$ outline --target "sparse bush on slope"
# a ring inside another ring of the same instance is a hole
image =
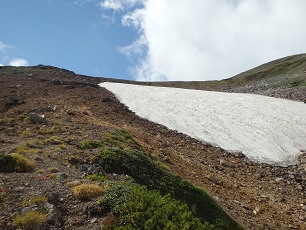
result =
[[[28,172],[34,169],[35,165],[34,162],[31,161],[24,157],[20,154],[15,154],[11,155],[0,153],[0,172]]]
[[[30,211],[26,213],[27,214],[17,216],[14,220],[13,222],[13,226],[19,228],[17,229],[30,230],[39,230],[47,221],[47,214],[44,213],[39,211]]]
[[[169,194],[172,198],[187,204],[191,208],[194,210],[195,215],[203,221],[207,221],[212,224],[218,224],[219,227],[223,229],[240,229],[240,226],[231,219],[213,200],[205,191],[192,185],[178,176],[172,174],[161,167],[150,158],[143,153],[135,150],[126,151],[116,148],[105,148],[101,154],[102,164],[106,172],[111,173],[123,174],[131,176],[138,184],[146,186],[149,190],[157,190],[163,195]]]
[[[157,190],[148,190],[146,186],[142,186],[136,183],[129,177],[124,180],[112,183],[109,188],[101,199],[101,206],[110,210],[116,216],[118,216],[118,223],[112,226],[108,226],[111,230],[111,227],[118,229],[171,229],[175,230],[186,229],[214,229],[214,227],[206,222],[202,223],[200,219],[196,218],[188,206],[174,199],[169,195],[162,196]]]

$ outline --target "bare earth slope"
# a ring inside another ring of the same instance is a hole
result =
[[[245,160],[243,156],[230,154],[218,148],[203,144],[187,136],[140,118],[130,111],[115,98],[113,94],[106,90],[97,86],[103,79],[85,77],[76,75],[71,72],[52,67],[41,66],[22,68],[2,68],[0,75],[0,108],[1,116],[0,133],[1,151],[12,152],[18,151],[17,147],[37,139],[44,140],[54,136],[69,141],[64,147],[55,141],[39,150],[25,153],[29,158],[35,161],[37,170],[41,168],[41,173],[0,173],[0,188],[7,193],[9,197],[5,205],[1,205],[0,224],[0,229],[13,229],[11,225],[13,217],[20,213],[23,201],[37,195],[46,195],[58,208],[62,214],[61,220],[52,229],[99,229],[104,220],[94,201],[86,202],[81,202],[72,197],[70,183],[76,183],[80,180],[86,180],[80,169],[70,166],[73,162],[72,156],[78,156],[78,162],[89,163],[97,153],[94,149],[81,151],[77,149],[77,145],[84,139],[98,139],[102,134],[115,129],[123,129],[131,133],[133,137],[147,152],[156,154],[160,160],[169,167],[171,171],[178,174],[197,185],[205,188],[224,209],[247,229],[306,229],[306,195],[305,191],[306,175],[306,160],[301,157],[299,165],[284,167],[275,167],[265,164],[256,164]],[[20,120],[21,116],[33,110],[44,114],[48,122],[44,124],[33,124],[27,121]],[[65,180],[51,178],[52,167],[56,167],[59,172],[64,172],[67,176]],[[6,118],[19,118],[12,122]]]

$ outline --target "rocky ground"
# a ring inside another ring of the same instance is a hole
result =
[[[306,158],[300,157],[300,164],[294,166],[282,167],[250,162],[241,155],[234,155],[217,148],[202,143],[189,137],[138,117],[121,104],[110,92],[97,86],[103,79],[84,77],[65,70],[51,67],[41,66],[19,70],[14,69],[0,70],[0,114],[0,152],[12,153],[26,150],[22,153],[36,163],[35,171],[28,173],[0,173],[0,192],[6,196],[6,201],[1,205],[0,218],[0,229],[13,229],[12,220],[30,206],[28,201],[37,196],[46,197],[49,205],[48,211],[54,213],[45,229],[100,229],[106,217],[95,199],[85,202],[77,199],[72,195],[71,186],[87,181],[85,172],[81,170],[80,165],[93,164],[98,153],[97,150],[79,150],[78,145],[83,139],[99,139],[103,134],[116,129],[123,129],[129,132],[138,143],[149,153],[157,155],[159,160],[169,167],[171,171],[199,186],[203,187],[224,209],[246,229],[306,229]],[[30,112],[45,115],[46,123],[35,124],[23,117]],[[44,141],[42,145],[38,140]]]

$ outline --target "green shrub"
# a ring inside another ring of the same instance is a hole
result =
[[[26,230],[38,230],[46,223],[47,219],[47,214],[37,211],[29,211],[28,213],[16,217],[13,222],[13,226],[19,228]]]
[[[93,181],[99,181],[104,182],[108,180],[107,176],[102,174],[93,174],[91,175],[87,175],[86,178]]]
[[[134,148],[138,149],[139,147],[138,143],[137,143],[127,131],[123,130],[116,130],[115,132],[109,133],[104,134],[103,139],[106,144],[113,147],[119,147],[123,149],[127,149]]]
[[[172,198],[176,199],[186,204],[195,211],[195,214],[204,221],[207,221],[212,224],[218,224],[221,229],[238,229],[241,227],[235,223],[216,203],[205,191],[192,185],[178,176],[172,174],[158,165],[154,160],[150,158],[143,153],[135,150],[126,151],[116,148],[105,148],[101,154],[101,158],[103,167],[107,173],[113,173],[129,175],[139,184],[147,186],[148,189],[153,190],[158,190],[163,195],[170,194]]]
[[[84,150],[89,149],[93,149],[98,148],[102,146],[102,143],[100,141],[96,140],[83,140],[78,147],[79,149]]]
[[[6,154],[0,153],[0,172],[28,172],[34,169],[35,165],[32,161],[31,161],[19,154],[8,155]]]
[[[110,209],[113,214],[119,218],[119,221],[115,229],[174,229],[214,229],[213,226],[206,223],[203,224],[199,218],[194,217],[192,212],[187,205],[175,200],[169,195],[162,196],[157,190],[148,190],[145,186],[141,186],[135,183],[130,179],[125,180],[113,183],[105,193],[100,202],[101,206],[107,209]]]

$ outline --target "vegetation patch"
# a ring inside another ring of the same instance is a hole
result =
[[[57,136],[53,136],[49,138],[44,140],[43,142],[44,144],[55,145],[59,145],[63,143],[63,141],[61,137]]]
[[[55,167],[49,167],[48,170],[50,173],[56,173],[60,171],[59,168]]]
[[[48,200],[47,197],[43,196],[34,196],[36,197],[32,197],[30,200],[26,201],[23,201],[23,206],[36,205],[40,207],[44,205],[42,204],[45,204],[47,201]]]
[[[44,224],[46,224],[47,220],[47,214],[44,213],[39,211],[30,211],[26,213],[27,214],[17,216],[14,220],[13,222],[13,226],[19,228],[26,230],[37,230],[41,229]]]
[[[138,149],[139,147],[138,143],[137,143],[127,131],[123,130],[116,130],[116,131],[109,133],[104,134],[103,139],[103,140],[106,144],[107,145],[113,147],[119,147],[123,149],[129,149],[133,148]]]
[[[118,222],[114,224],[109,224],[108,228],[112,227],[116,229],[196,229],[214,229],[214,227],[206,222],[202,223],[200,219],[195,217],[190,208],[186,205],[174,199],[169,195],[162,196],[157,190],[148,190],[146,186],[142,186],[134,182],[134,180],[130,178],[126,178],[125,180],[113,182],[100,200],[101,206],[105,209],[110,210],[112,214],[118,217]]]
[[[163,195],[169,194],[174,199],[186,204],[194,210],[196,216],[205,221],[218,226],[223,229],[240,229],[240,226],[231,219],[215,202],[205,191],[192,185],[188,182],[164,169],[157,163],[143,153],[135,150],[125,151],[119,148],[105,148],[101,154],[101,158],[103,167],[107,173],[114,173],[128,175],[132,177],[135,181],[141,185],[145,185],[150,190],[157,190]]]
[[[72,165],[76,165],[80,163],[81,160],[80,159],[78,156],[75,156],[71,155],[70,157],[69,155],[67,162]]]
[[[19,134],[20,137],[32,137],[34,134],[30,131],[24,130],[26,131],[21,131]]]
[[[102,143],[100,141],[96,140],[84,140],[82,141],[81,141],[79,146],[78,147],[79,149],[84,150],[90,149],[94,149],[98,148],[102,146]]]
[[[107,176],[102,174],[93,174],[91,175],[87,175],[86,178],[93,181],[97,181],[104,182],[108,180]]]
[[[28,172],[33,170],[35,166],[34,162],[31,161],[19,154],[15,154],[11,155],[0,153],[0,172]]]
[[[98,197],[102,195],[103,191],[103,189],[102,187],[95,184],[80,184],[82,185],[75,186],[73,189],[73,196],[81,200],[85,200],[83,201],[89,200],[92,198]]]
[[[38,134],[45,135],[49,135],[54,133],[54,130],[50,129],[40,129],[39,131],[38,129]]]
[[[13,126],[15,124],[16,120],[17,119],[6,117],[1,119],[0,120],[0,124],[2,125],[6,125]]]
[[[7,199],[7,195],[6,190],[5,188],[0,187],[0,204],[4,203]]]

